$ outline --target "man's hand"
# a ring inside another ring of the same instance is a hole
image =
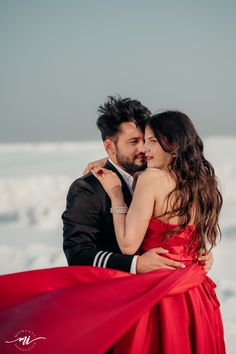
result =
[[[93,168],[100,167],[104,167],[108,159],[107,157],[105,158],[104,158],[91,162],[88,164],[83,172],[83,176],[89,173]]]
[[[208,253],[203,253],[199,256],[198,261],[199,261],[202,266],[203,264],[206,273],[208,273],[212,267],[212,266],[214,262],[214,260],[212,252],[206,252]]]
[[[142,255],[138,256],[136,268],[136,272],[139,273],[143,273],[159,269],[170,269],[174,270],[178,268],[185,268],[185,265],[179,262],[161,256],[158,254],[165,254],[169,251],[163,248],[154,248],[149,250]]]

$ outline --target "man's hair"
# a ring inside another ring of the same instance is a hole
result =
[[[151,114],[151,112],[137,100],[133,100],[129,98],[122,98],[119,96],[108,96],[108,98],[104,105],[100,105],[98,109],[99,116],[97,120],[97,126],[101,133],[102,139],[103,141],[109,138],[115,138],[120,131],[120,126],[122,123],[131,122],[135,123],[137,127],[140,127],[143,131],[147,121]]]

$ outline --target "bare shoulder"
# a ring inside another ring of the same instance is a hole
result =
[[[149,180],[160,179],[158,180],[167,179],[172,179],[171,175],[170,174],[167,170],[162,170],[154,168],[148,168],[143,172],[141,173],[138,179],[142,181]]]
[[[138,183],[139,187],[145,186],[145,188],[149,188],[153,189],[154,185],[156,191],[165,189],[170,190],[174,188],[175,184],[174,178],[171,175],[167,170],[163,170],[151,168],[147,168],[138,178],[137,185]]]

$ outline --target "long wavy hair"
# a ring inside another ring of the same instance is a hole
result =
[[[160,216],[167,215],[168,219],[174,216],[179,216],[181,221],[180,225],[167,234],[166,239],[170,238],[173,232],[180,231],[186,227],[194,217],[194,223],[196,226],[196,235],[197,239],[190,241],[195,245],[196,251],[206,251],[208,243],[211,249],[215,246],[218,233],[222,236],[218,222],[219,215],[222,205],[222,198],[213,166],[205,159],[203,152],[203,142],[197,133],[193,124],[187,115],[178,111],[166,111],[161,113],[156,114],[149,118],[147,124],[151,129],[164,151],[171,154],[172,158],[168,168],[176,182],[175,188],[171,191],[167,197],[167,202],[166,211]],[[171,196],[171,211],[168,210],[169,203]]]

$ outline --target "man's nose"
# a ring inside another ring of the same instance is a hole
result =
[[[148,149],[146,142],[144,140],[142,147],[142,152],[145,153],[149,150]]]
[[[144,141],[140,141],[138,145],[138,150],[140,153],[144,153]]]

